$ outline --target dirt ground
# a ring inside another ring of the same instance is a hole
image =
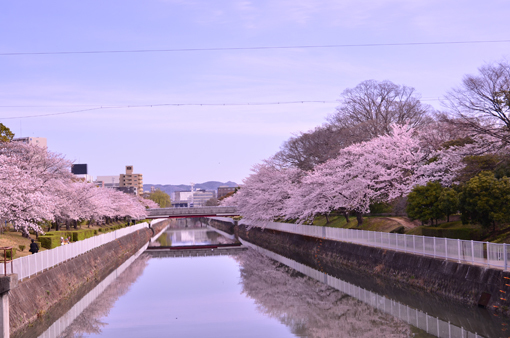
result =
[[[396,221],[397,222],[405,228],[406,230],[415,228],[421,226],[421,223],[420,223],[416,221],[412,221],[406,217],[385,217],[385,218]]]
[[[30,238],[24,238],[21,236],[21,232],[14,232],[8,231],[10,232],[4,232],[4,234],[0,234],[0,247],[12,247],[16,249],[16,254],[14,258],[18,258],[32,254],[27,250],[29,250],[31,239],[35,239],[35,235],[30,235]],[[24,251],[20,251],[19,245],[25,245]],[[3,255],[3,251],[0,250],[0,255]],[[39,250],[43,251],[47,249],[41,248]]]

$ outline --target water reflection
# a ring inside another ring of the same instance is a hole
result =
[[[302,337],[313,338],[336,337],[431,337],[424,330],[438,337],[476,337],[475,334],[417,310],[318,271],[264,249],[245,243],[251,249],[230,257],[170,258],[153,254],[163,249],[157,249],[150,254],[144,254],[122,273],[122,266],[117,274],[112,274],[40,337],[158,337],[170,335],[180,337]],[[170,241],[172,245],[180,243],[210,243],[214,240],[232,241],[195,222],[193,227],[175,224],[161,236]]]
[[[292,279],[301,273],[306,276],[313,278],[314,282],[325,287],[329,286],[340,291],[344,294],[359,300],[367,306],[380,314],[390,315],[412,325],[413,337],[423,337],[427,336],[455,338],[473,338],[484,337],[474,332],[470,332],[462,327],[456,326],[421,311],[399,303],[377,294],[323,273],[270,251],[254,245],[245,241],[241,242],[252,249],[246,254],[247,258],[255,252],[261,252],[266,261],[261,265],[266,266],[273,264],[277,270],[288,271]],[[373,324],[377,322],[366,315],[370,312],[363,311],[362,316],[360,311],[344,314],[349,318],[348,323],[354,323],[361,322],[363,327],[361,331],[349,336],[362,336],[371,337],[364,332],[365,327],[370,327],[367,322]],[[506,336],[495,333],[496,327],[488,322],[484,329],[487,333],[487,337],[495,337]],[[328,327],[328,321],[321,318],[319,334]],[[311,314],[302,318],[312,318],[310,325],[314,328],[316,323],[313,319],[313,311]],[[329,337],[332,332],[325,335],[310,335],[314,337]],[[310,305],[314,303],[309,300],[314,298],[307,297],[305,302]],[[290,290],[281,290],[285,294],[292,294]],[[286,316],[291,313],[282,308]],[[245,255],[239,255],[241,262]],[[352,319],[359,315],[359,320]],[[267,308],[271,310],[271,302]],[[254,262],[260,262],[259,257]],[[259,301],[265,298],[255,298]],[[334,314],[332,322],[336,320]],[[357,304],[356,309],[361,308]],[[346,329],[349,325],[343,325]],[[264,281],[260,279],[259,284]]]
[[[285,265],[276,262],[253,250],[249,250],[235,257],[240,264],[243,293],[254,299],[260,311],[268,316],[276,318],[282,323],[290,327],[291,331],[298,337],[322,338],[329,337],[407,337],[411,336],[411,331],[408,325],[392,316],[384,313],[320,282],[303,275]]]
[[[180,219],[176,221],[160,236],[154,242],[150,244],[150,247],[173,247],[186,246],[209,245],[220,245],[238,243],[235,239],[230,236],[224,236],[218,232],[197,220]]]
[[[145,255],[141,255],[138,259],[133,262],[123,273],[120,278],[118,278],[111,284],[74,320],[70,326],[68,326],[60,336],[62,338],[80,338],[92,334],[100,334],[103,328],[109,324],[103,320],[109,315],[110,311],[114,306],[118,299],[129,291],[130,287],[142,274],[147,265],[149,257]]]

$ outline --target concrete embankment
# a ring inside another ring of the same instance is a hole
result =
[[[56,313],[68,311],[66,304],[80,296],[85,294],[141,248],[153,237],[153,230],[145,228],[99,247],[30,278],[20,282],[17,288],[11,290],[9,297],[10,301],[10,328],[11,334],[19,335],[29,326],[43,326],[51,322],[52,318],[45,318],[47,312],[52,312],[54,317]],[[158,234],[169,222],[163,221],[154,225],[154,233]]]
[[[417,308],[430,307],[430,312],[437,312],[439,303],[453,303],[468,304],[475,307],[481,302],[487,301],[484,305],[492,311],[507,311],[510,302],[505,295],[510,294],[510,273],[499,270],[424,256],[354,244],[256,228],[248,230],[243,225],[237,226],[228,221],[208,219],[208,224],[228,233],[233,233],[244,240],[321,271],[368,289],[384,289],[385,293],[406,304],[415,304]],[[462,311],[462,305],[456,307]],[[445,308],[445,313],[452,312]]]

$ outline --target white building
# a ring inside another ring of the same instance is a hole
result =
[[[120,177],[120,175],[105,175],[101,176],[97,176],[96,181],[100,181],[103,182],[104,186],[110,188],[119,187]]]
[[[11,141],[21,142],[32,145],[34,145],[38,146],[42,148],[47,148],[47,139],[42,137],[22,137],[20,138],[15,138]]]

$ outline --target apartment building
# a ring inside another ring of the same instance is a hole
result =
[[[126,165],[126,174],[120,174],[119,181],[119,187],[132,187],[136,188],[136,195],[143,194],[143,178],[142,174],[134,174],[133,171],[133,167],[132,165],[128,165],[127,167]]]

